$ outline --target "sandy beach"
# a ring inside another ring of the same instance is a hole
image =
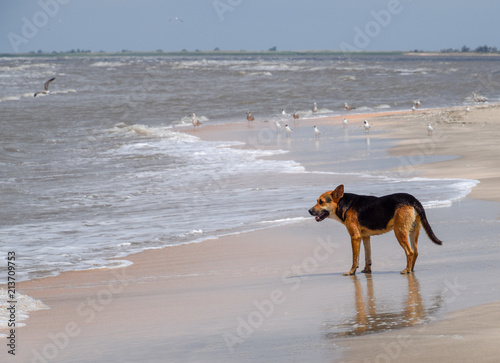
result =
[[[469,196],[448,207],[429,209],[428,218],[437,235],[444,240],[443,246],[435,246],[421,233],[419,258],[414,275],[399,275],[404,263],[404,254],[391,233],[373,239],[373,274],[343,277],[350,264],[351,250],[348,234],[340,223],[328,220],[318,224],[313,219],[197,243],[147,251],[125,258],[134,263],[129,267],[64,273],[59,276],[18,283],[19,292],[42,301],[49,309],[32,312],[24,327],[16,329],[16,356],[9,355],[5,343],[0,354],[2,361],[23,362],[294,362],[466,362],[470,361],[493,362],[498,360],[500,331],[500,290],[496,281],[499,272],[500,192],[497,186],[500,178],[499,105],[480,105],[468,112],[463,108],[441,109],[349,115],[349,128],[360,131],[363,119],[368,119],[373,127],[368,135],[358,131],[352,138],[367,144],[379,139],[395,143],[388,152],[399,162],[391,171],[401,177],[463,178],[480,180]],[[245,123],[225,125],[202,125],[198,130],[182,129],[206,140],[239,140],[246,147],[291,149],[279,158],[292,158],[305,146],[323,147],[313,137],[300,138],[299,129],[334,125],[340,130],[343,116],[310,120],[304,119],[294,126],[296,133],[271,143],[265,143],[274,125],[258,120],[250,127]],[[314,149],[300,161],[307,168],[315,169]],[[435,131],[429,136],[426,127],[430,121]],[[448,160],[436,162],[438,156],[446,156]],[[314,202],[304,206],[304,216]],[[323,155],[318,162],[326,162],[329,156]]]

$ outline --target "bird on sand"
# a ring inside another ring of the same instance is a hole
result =
[[[299,118],[299,113],[298,115],[297,111],[294,110],[293,112],[293,116],[294,120],[300,119]]]
[[[44,94],[46,95],[50,93],[49,88],[50,83],[55,80],[55,76],[44,83],[44,89],[43,91],[39,91],[33,94],[35,98],[38,94]]]
[[[318,126],[313,126],[314,130],[315,137],[319,137],[322,133],[317,127]]]
[[[197,129],[195,128],[201,125],[201,121],[197,119],[195,113],[193,113],[190,115],[192,119],[192,123],[195,129]]]
[[[343,120],[343,126],[345,129],[348,125],[348,121],[345,117]]]
[[[415,108],[420,108],[421,106],[421,100],[415,100],[413,105],[414,105]]]
[[[250,111],[248,111],[247,114],[247,120],[250,121],[254,121],[254,117]]]
[[[434,130],[430,122],[427,126],[428,136],[431,136],[432,135]]]
[[[280,133],[279,132],[281,131],[282,127],[280,122],[279,121],[275,121],[275,124],[276,132]]]
[[[369,133],[370,127],[371,127],[368,121],[366,120],[364,120],[364,127],[365,133]]]
[[[293,131],[288,125],[285,125],[285,128],[287,137],[291,136],[290,135]]]

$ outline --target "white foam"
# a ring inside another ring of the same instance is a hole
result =
[[[19,327],[25,325],[18,322],[24,321],[28,318],[30,312],[39,310],[48,309],[49,307],[39,300],[33,298],[27,295],[20,294],[16,290],[15,298],[16,304],[12,304],[15,305],[15,327]],[[9,327],[10,313],[8,309],[11,304],[6,301],[11,301],[7,290],[0,288],[0,329],[7,328]]]
[[[128,63],[120,62],[103,61],[99,61],[90,65],[90,66],[97,67],[110,67],[108,68],[120,67],[125,65]]]

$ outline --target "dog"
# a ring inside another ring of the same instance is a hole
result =
[[[327,218],[335,219],[345,225],[351,238],[353,257],[352,268],[343,275],[355,275],[358,265],[361,241],[363,241],[365,253],[365,266],[361,273],[371,273],[371,254],[370,237],[388,232],[393,230],[398,241],[405,252],[407,260],[406,268],[400,274],[407,274],[414,271],[414,267],[418,256],[417,243],[421,225],[423,226],[428,236],[435,243],[441,246],[442,242],[436,237],[428,221],[422,204],[412,195],[405,193],[392,194],[380,197],[359,195],[350,193],[344,193],[344,186],[340,185],[334,190],[323,193],[319,198],[316,205],[309,210],[310,214],[315,217],[316,221],[320,222]]]

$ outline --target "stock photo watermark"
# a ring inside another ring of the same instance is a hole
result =
[[[399,333],[392,342],[384,343],[380,343],[380,347],[383,352],[374,356],[363,360],[364,363],[380,363],[401,362],[404,356],[408,356],[408,349],[414,349],[417,343],[411,335],[407,333]],[[442,282],[445,286],[442,290],[442,302],[445,304],[451,304],[457,300],[467,288],[467,286],[463,285],[456,278],[452,281],[446,279]],[[423,333],[428,330],[428,324],[424,324],[416,329],[416,333]],[[430,320],[435,320],[435,318]]]
[[[215,11],[217,14],[221,22],[225,20],[225,14],[228,12],[232,13],[235,9],[236,8],[242,4],[243,0],[214,0],[212,3]]]
[[[237,317],[236,322],[236,326],[233,331],[224,333],[222,337],[229,351],[233,353],[238,346],[243,343],[249,338],[277,311],[279,307],[287,302],[290,293],[299,289],[303,281],[304,281],[317,270],[320,264],[328,260],[340,246],[340,244],[332,241],[329,235],[326,239],[318,238],[317,243],[311,255],[303,259],[301,264],[292,266],[282,273],[281,279],[284,287],[273,289],[265,299],[255,300],[252,303],[254,309],[247,314]]]
[[[37,4],[40,10],[36,11],[30,16],[23,16],[21,19],[19,32],[9,32],[7,37],[15,53],[20,53],[20,46],[28,44],[30,40],[36,37],[42,29],[48,25],[50,20],[59,14],[61,6],[68,4],[71,0],[38,0]]]
[[[354,34],[352,43],[344,42],[340,43],[340,50],[344,52],[361,51],[366,49],[374,39],[380,35],[385,28],[389,27],[394,17],[402,13],[404,9],[404,7],[400,0],[389,0],[385,8],[377,10],[370,10],[370,19],[363,27],[357,26],[353,27]]]
[[[99,290],[96,294],[89,296],[75,308],[75,315],[79,317],[67,322],[62,330],[48,333],[47,337],[50,342],[46,343],[42,347],[31,350],[32,356],[31,363],[47,363],[58,357],[61,352],[69,346],[71,339],[80,335],[85,327],[91,324],[103,310],[115,300],[116,295],[120,294],[129,283],[126,279],[125,273],[125,269],[118,270],[110,270],[115,279],[110,280],[107,285]]]

